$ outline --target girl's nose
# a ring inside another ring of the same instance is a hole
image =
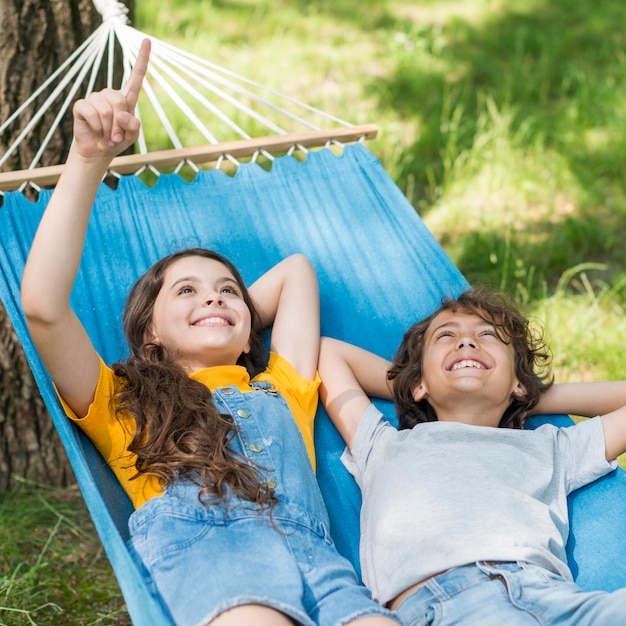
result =
[[[220,293],[214,293],[212,294],[211,294],[206,298],[205,303],[208,305],[215,303],[220,306],[223,305],[224,301]]]

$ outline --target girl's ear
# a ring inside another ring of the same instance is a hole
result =
[[[412,392],[412,396],[415,402],[419,402],[429,396],[426,387],[422,381],[413,387]]]
[[[157,338],[153,332],[152,327],[150,324],[145,330],[143,336],[143,342],[144,344],[151,343],[158,344],[158,336]]]

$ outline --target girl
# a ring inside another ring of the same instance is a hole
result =
[[[148,63],[150,45],[145,41],[130,78],[123,91],[103,90],[74,105],[74,140],[63,173],[38,228],[23,276],[22,301],[30,332],[68,414],[91,437],[124,486],[137,509],[130,519],[130,548],[177,625],[276,624],[394,624],[391,614],[372,600],[347,561],[338,554],[328,534],[328,520],[312,467],[312,423],[317,403],[316,365],[319,347],[319,307],[316,274],[302,255],[289,257],[267,272],[247,291],[237,270],[225,258],[204,249],[185,250],[158,261],[132,288],[124,313],[124,327],[131,353],[129,359],[110,368],[103,363],[68,301],[81,257],[92,201],[112,158],[136,140],[140,123],[132,114]],[[273,322],[269,361],[257,332]]]
[[[569,525],[566,495],[614,469],[617,456],[626,451],[626,382],[551,386],[547,352],[541,336],[533,334],[515,305],[497,295],[470,291],[455,299],[446,299],[440,309],[408,330],[392,364],[355,346],[323,338],[319,366],[324,404],[349,448],[343,460],[362,490],[361,553],[364,580],[379,601],[396,610],[404,624],[516,626],[544,624],[576,626],[626,625],[626,590],[586,593],[574,583],[564,554]],[[564,429],[547,424],[535,430],[521,430],[525,415],[531,412],[603,415]],[[400,429],[384,421],[365,393],[394,400]]]

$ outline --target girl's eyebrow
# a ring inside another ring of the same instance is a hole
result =
[[[187,283],[187,284],[192,283],[199,283],[200,281],[199,277],[191,275],[189,276],[181,277],[175,280],[169,287],[169,291],[174,291],[179,285]]]
[[[178,285],[186,283],[200,283],[202,279],[197,276],[193,275],[177,278],[170,287],[170,291],[171,290],[175,289]],[[233,277],[225,276],[217,279],[216,284],[218,285],[222,285],[226,283],[230,283],[239,287],[239,285]]]

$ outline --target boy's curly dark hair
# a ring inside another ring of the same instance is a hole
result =
[[[445,297],[440,307],[425,319],[415,324],[406,332],[388,373],[388,379],[393,381],[395,405],[400,429],[411,428],[420,422],[437,421],[437,415],[426,399],[416,403],[412,394],[414,387],[422,380],[424,349],[426,332],[435,317],[444,311],[459,312],[476,315],[494,326],[505,343],[510,343],[514,348],[516,376],[527,392],[521,398],[514,398],[502,417],[499,427],[515,428],[520,429],[529,410],[537,405],[541,393],[545,392],[553,383],[553,377],[550,369],[551,355],[546,345],[542,330],[531,326],[527,318],[523,316],[515,302],[504,294],[496,293],[479,288],[465,290],[458,298]]]

